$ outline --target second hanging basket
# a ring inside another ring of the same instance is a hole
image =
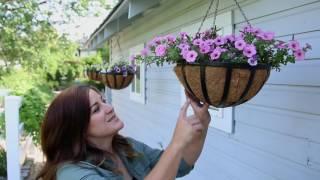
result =
[[[173,68],[179,80],[188,92],[202,102],[205,102],[215,107],[222,108],[238,105],[247,101],[254,97],[260,90],[268,79],[270,72],[270,66],[268,65],[260,64],[254,67],[247,64],[237,64],[213,62],[214,63],[200,64],[178,64]]]
[[[134,75],[133,73],[129,73],[126,75],[121,74],[123,73],[108,73],[100,72],[101,82],[102,82],[108,87],[111,89],[115,89],[119,90],[128,87],[129,85],[132,81],[134,77]]]

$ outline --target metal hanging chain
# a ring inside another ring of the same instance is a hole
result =
[[[220,0],[217,0],[215,9],[214,13],[213,26],[215,28],[216,28],[215,24],[218,11],[219,1]]]
[[[117,20],[117,28],[118,32],[117,30],[118,34],[116,38],[117,43],[120,53],[120,58],[123,59],[122,49],[121,49],[119,41],[120,37],[119,32],[119,17]]]
[[[201,22],[200,27],[198,29],[197,33],[198,35],[202,27],[204,22],[207,17],[212,6],[214,1],[216,0],[211,0],[211,2],[208,9],[207,10],[205,15]]]
[[[120,38],[119,34],[116,38],[117,43],[119,50],[120,54],[120,58],[123,59],[122,50],[120,46],[119,40]]]
[[[240,5],[237,0],[234,0],[242,15],[249,26],[251,26],[251,25],[248,19]]]

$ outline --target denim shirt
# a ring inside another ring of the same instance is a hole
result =
[[[123,155],[120,154],[120,158],[121,158],[130,175],[134,178],[140,180],[144,179],[159,160],[164,150],[154,149],[142,143],[131,138],[128,138],[129,143],[130,143],[135,151],[140,155],[132,160],[130,161]],[[116,174],[111,171],[101,168],[90,163],[86,161],[81,161],[77,163],[65,163],[61,165],[58,169],[57,174],[57,180],[123,180],[123,176]],[[194,167],[189,165],[182,159],[178,170],[177,177],[182,177],[189,173]]]

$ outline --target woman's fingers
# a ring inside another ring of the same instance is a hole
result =
[[[192,126],[193,130],[197,132],[202,131],[204,129],[203,125],[199,119],[200,118],[198,118],[194,115],[190,115],[192,116],[188,116],[188,121]]]
[[[190,100],[188,98],[187,100],[181,108],[180,111],[180,115],[179,113],[180,118],[184,118],[183,119],[186,117],[187,111],[187,110],[190,104]]]

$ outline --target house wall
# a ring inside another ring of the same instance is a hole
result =
[[[235,108],[234,118],[235,124],[234,133],[228,134],[213,128],[209,129],[203,152],[192,173],[182,179],[199,180],[217,179],[222,180],[232,179],[241,180],[271,180],[275,179],[288,180],[320,180],[320,77],[320,42],[320,23],[317,19],[320,15],[320,1],[310,0],[248,0],[240,2],[252,24],[265,30],[275,31],[277,36],[281,39],[286,40],[292,39],[292,34],[295,34],[294,38],[302,42],[308,42],[313,45],[313,50],[307,54],[305,61],[300,61],[282,68],[281,72],[272,72],[270,77],[266,84],[259,94],[250,101]],[[170,141],[180,107],[180,86],[169,64],[161,68],[153,66],[146,68],[146,104],[137,103],[129,99],[129,88],[117,91],[112,91],[112,102],[116,111],[125,123],[122,133],[142,141],[154,147],[166,146]],[[182,1],[164,0],[160,5],[146,12],[131,25],[119,33],[122,56],[129,57],[129,47],[149,41],[153,36],[171,33],[176,34],[181,28],[201,20],[208,6],[208,1],[200,0],[186,0]],[[220,1],[219,14],[230,10],[234,10],[234,27],[236,32],[244,24],[244,20],[239,11],[231,0]],[[114,37],[111,41],[112,58],[118,57],[120,52]]]

